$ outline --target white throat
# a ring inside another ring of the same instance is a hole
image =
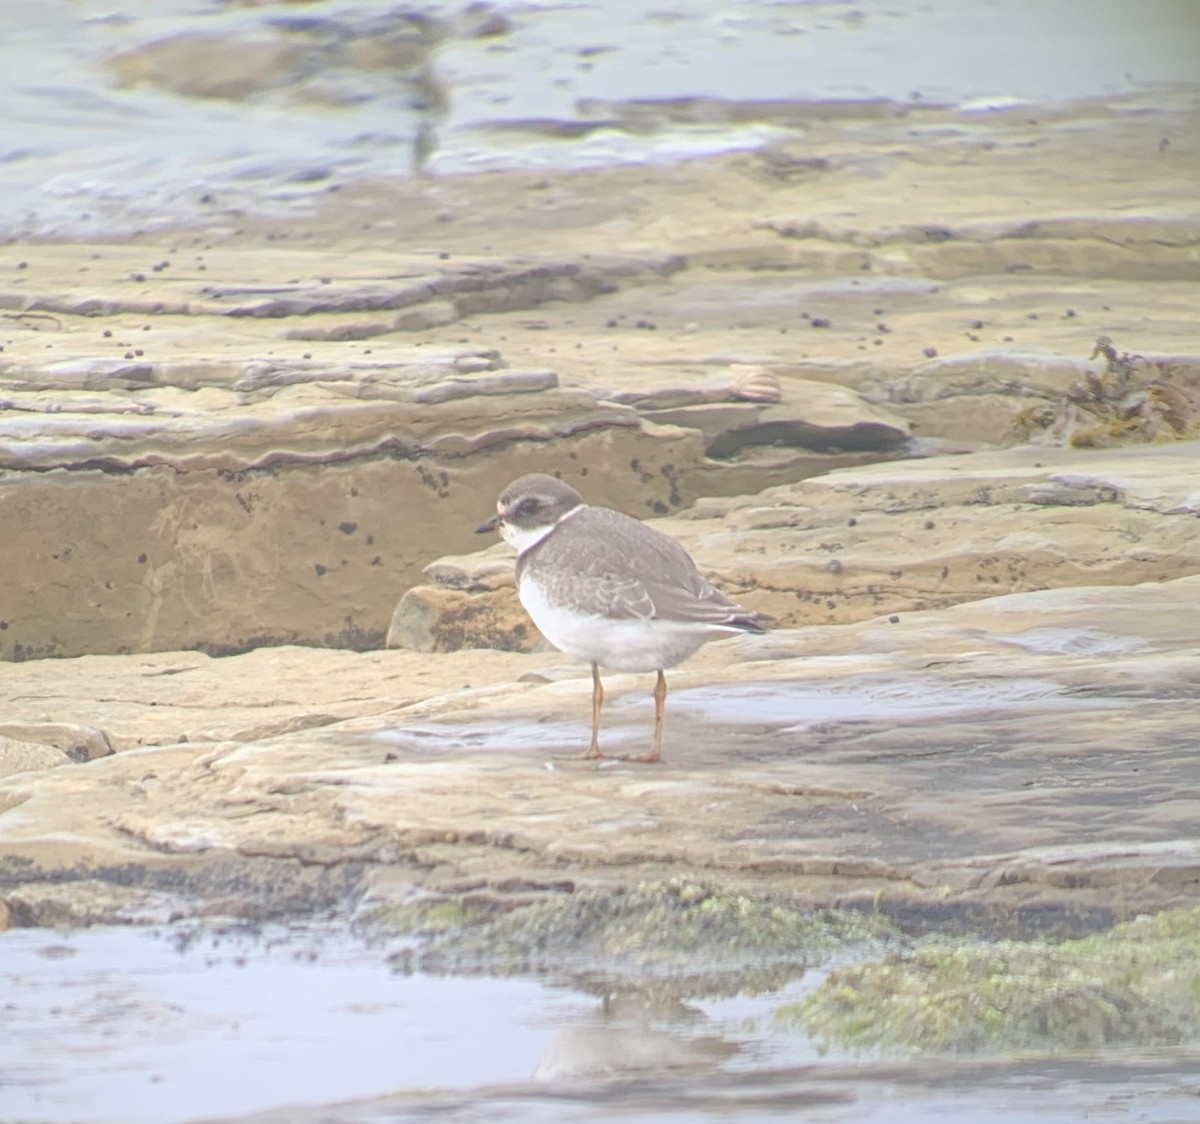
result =
[[[539,543],[559,525],[581,510],[586,505],[578,504],[560,517],[555,523],[533,528],[521,528],[503,521],[499,527],[502,538],[516,549],[520,555]]]

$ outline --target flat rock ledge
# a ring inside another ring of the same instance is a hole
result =
[[[1200,575],[1127,587],[1097,586],[1014,594],[938,610],[721,642],[670,676],[665,766],[596,765],[574,758],[586,742],[590,692],[585,670],[552,653],[459,652],[434,659],[418,653],[274,649],[218,660],[194,652],[15,664],[3,685],[5,711],[32,724],[45,711],[68,723],[87,717],[118,753],[0,779],[0,897],[17,923],[148,920],[205,913],[262,916],[299,906],[355,908],[408,900],[415,892],[503,901],[595,885],[684,877],[782,894],[803,903],[882,909],[911,924],[981,924],[1010,931],[1083,929],[1200,898],[1200,849],[1195,838],[1194,695],[1200,616]],[[650,735],[649,685],[636,676],[610,676],[605,734],[610,751],[636,751]]]
[[[750,496],[706,499],[677,516],[654,522],[682,542],[714,583],[750,608],[772,615],[778,628],[844,623],[882,615],[945,607],[1003,594],[1087,585],[1122,586],[1200,573],[1200,478],[1200,441],[1131,446],[1106,451],[1027,447],[846,468]],[[436,652],[474,646],[529,651],[538,639],[516,597],[509,550],[501,544],[473,555],[444,557],[424,568],[428,583],[409,590],[395,609],[388,645]]]
[[[770,373],[694,380],[674,387],[670,411],[661,392],[642,403],[619,402],[620,392],[567,386],[555,369],[513,367],[494,349],[393,347],[386,356],[348,358],[106,359],[0,362],[0,511],[9,525],[22,527],[22,550],[9,561],[15,578],[0,591],[0,660],[195,647],[220,655],[266,644],[306,643],[366,649],[382,645],[392,607],[433,556],[471,546],[472,529],[490,511],[502,483],[533,468],[559,472],[642,514],[667,513],[707,493],[800,478],[831,466],[907,455],[908,424],[838,385],[791,379],[785,391]],[[746,448],[762,455],[722,482],[721,469]]]

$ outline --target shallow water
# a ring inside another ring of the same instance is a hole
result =
[[[330,929],[277,927],[236,935],[195,930],[92,929],[65,934],[39,929],[14,930],[0,936],[0,1040],[0,1119],[163,1124],[212,1118],[286,1121],[575,1121],[605,1119],[631,1121],[778,1120],[803,1108],[805,1121],[918,1123],[958,1117],[985,1124],[1065,1124],[1083,1119],[1180,1121],[1200,1119],[1197,1054],[1184,1050],[1094,1058],[888,1061],[820,1058],[810,1041],[771,1022],[771,1010],[819,983],[821,973],[809,972],[774,994],[647,1004],[620,996],[599,998],[527,979],[449,978],[396,974],[387,967],[382,949]]]
[[[1001,712],[1041,711],[1078,704],[1059,684],[1035,678],[931,683],[927,678],[904,679],[894,676],[876,680],[866,677],[847,684],[750,682],[670,690],[667,713],[674,723],[684,717],[725,727],[771,727],[798,733],[822,723],[885,721],[896,723]],[[367,740],[418,753],[515,750],[548,751],[586,743],[588,726],[563,722],[510,720],[466,722],[424,722],[369,733]],[[653,718],[652,677],[646,676],[644,691],[633,688],[605,698],[604,727],[609,746],[644,739],[645,729],[638,724]],[[584,675],[578,681],[579,699],[590,698],[590,680]],[[1092,700],[1096,707],[1120,707],[1120,701]]]
[[[285,3],[46,0],[33,19],[23,5],[0,5],[0,158],[5,190],[0,195],[0,228],[56,237],[164,227],[222,215],[237,225],[244,208],[270,215],[307,213],[326,192],[363,179],[410,176],[419,162],[418,144],[431,145],[424,169],[437,175],[516,167],[556,169],[692,157],[759,146],[795,129],[795,107],[887,101],[898,107],[958,106],[970,112],[1144,93],[1195,83],[1200,11],[1188,0],[1006,0],[1005,4],[938,0],[849,4],[811,0],[744,0],[736,6],[705,0],[672,7],[645,0],[494,3],[510,20],[503,35],[476,38],[455,29],[460,5],[422,5],[437,26],[423,66],[410,73],[379,65],[347,65],[348,56],[314,47],[332,39],[370,51],[407,25],[402,15],[346,0],[301,6]],[[237,98],[188,96],[145,81],[125,85],[109,63],[113,56],[170,38],[200,34],[312,50],[304,78]],[[442,93],[439,107],[422,94],[421,73]]]
[[[463,978],[400,974],[389,968],[382,950],[338,932],[278,927],[251,935],[104,927],[65,934],[43,929],[19,929],[0,935],[0,1024],[6,1046],[0,1065],[0,1119],[151,1124],[377,1096],[396,1091],[452,1091],[502,1083],[585,1077],[610,1070],[654,1070],[654,1058],[665,1067],[714,1068],[732,1058],[732,1071],[753,1064],[798,1064],[815,1060],[815,1050],[801,1037],[772,1031],[766,1017],[775,1004],[798,997],[800,984],[771,995],[648,1007],[628,1000],[598,998],[524,978]],[[802,988],[814,986],[819,977],[810,975]]]

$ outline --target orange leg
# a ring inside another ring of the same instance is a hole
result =
[[[654,762],[661,760],[661,745],[667,693],[667,686],[663,670],[659,669],[657,673],[657,680],[654,694],[656,707],[654,733],[652,750],[648,760]]]
[[[657,678],[654,693],[656,707],[655,712],[655,721],[652,747],[649,753],[638,757],[627,757],[623,760],[639,763],[655,763],[661,760],[661,745],[667,690],[664,672],[660,669],[657,673]]]
[[[654,746],[647,761],[658,761],[662,756],[662,720],[666,714],[667,708],[667,678],[659,667],[659,682],[654,684]]]
[[[584,759],[602,758],[606,756],[600,749],[599,742],[599,729],[604,693],[597,664],[592,662],[593,690],[592,723],[591,743],[588,752],[584,755]]]

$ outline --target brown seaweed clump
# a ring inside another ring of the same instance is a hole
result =
[[[1010,438],[1015,442],[1063,444],[1078,448],[1101,448],[1130,443],[1175,440],[1200,435],[1200,366],[1177,358],[1151,359],[1135,353],[1118,352],[1109,336],[1099,336],[1090,359],[1104,358],[1104,372],[1089,371],[1082,380],[1071,385],[1055,403],[1043,403],[1025,410],[1014,419]]]

